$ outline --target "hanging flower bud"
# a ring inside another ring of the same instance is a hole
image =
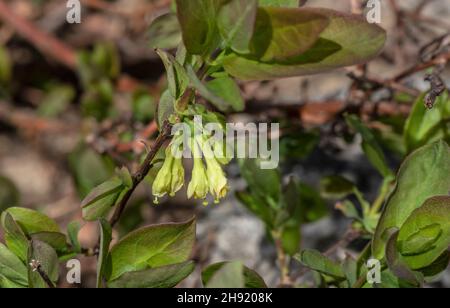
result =
[[[225,176],[221,166],[214,157],[206,159],[207,167],[207,177],[208,177],[210,193],[214,196],[216,204],[221,199],[225,197],[228,192],[227,178]]]
[[[205,141],[205,137],[198,137],[198,141],[202,148],[205,158],[207,166],[207,175],[209,184],[209,188],[210,192],[214,197],[217,204],[221,198],[225,197],[228,192],[227,178],[225,176],[221,166],[216,159],[209,143]]]
[[[202,160],[201,153],[198,143],[194,140],[192,140],[193,145],[192,146],[192,152],[194,161],[194,165],[192,173],[192,178],[189,184],[187,194],[189,198],[201,199],[205,199],[208,193],[208,180],[204,164]]]
[[[172,174],[171,181],[170,196],[172,197],[183,187],[184,183],[185,175],[184,168],[182,162],[182,158],[174,158],[174,160],[172,168]]]
[[[227,143],[222,140],[215,140],[213,146],[214,156],[215,154],[216,159],[219,163],[223,165],[227,165],[231,162],[232,158],[229,152],[228,146]]]
[[[158,173],[153,183],[152,192],[155,197],[155,203],[158,203],[158,199],[163,197],[171,192],[172,168],[174,161],[170,148],[170,147],[166,149],[166,157],[164,163],[162,167]]]

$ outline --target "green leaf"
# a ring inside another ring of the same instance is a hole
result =
[[[16,283],[12,281],[0,274],[0,288],[3,289],[12,289],[27,288],[27,286],[24,286]]]
[[[281,241],[282,247],[285,253],[286,253],[290,256],[292,256],[299,252],[301,240],[301,234],[300,225],[296,224],[292,225],[294,226],[285,226],[281,234]]]
[[[343,202],[339,203],[336,205],[336,209],[340,210],[345,216],[349,218],[354,219],[361,221],[363,219],[362,218],[354,203],[348,200],[344,200]]]
[[[106,270],[105,269],[107,264],[107,260],[109,253],[109,247],[112,240],[112,229],[108,221],[104,219],[99,219],[100,231],[100,247],[98,260],[97,265],[97,285],[96,283],[97,288],[101,288],[103,279]]]
[[[170,93],[170,92],[167,88],[162,94],[159,101],[157,111],[158,124],[160,128],[163,127],[165,120],[166,122],[173,113],[174,115],[175,109],[175,100]]]
[[[5,217],[5,223],[7,223],[11,229],[9,233],[7,230],[7,243],[11,240],[20,246],[19,248],[21,257],[25,257],[28,245],[28,241],[27,237],[45,242],[57,250],[63,250],[66,246],[66,238],[64,234],[60,233],[59,227],[56,222],[45,215],[34,210],[24,208],[14,207],[6,210],[4,214],[8,214],[10,218]],[[20,231],[16,229],[20,227]],[[14,247],[10,249],[14,251]]]
[[[450,118],[450,111],[447,109],[449,102],[448,92],[446,90],[437,100],[434,108],[430,110],[425,107],[424,102],[425,94],[423,94],[417,99],[405,125],[404,134],[404,141],[408,151],[408,153],[422,146],[436,141],[446,136],[448,129],[445,120]]]
[[[244,284],[245,288],[251,288],[255,289],[262,288],[268,288],[262,277],[255,271],[245,266],[243,268]],[[202,271],[202,281],[203,285],[207,285],[216,272],[231,262],[219,262],[221,263],[216,263],[209,266]]]
[[[195,220],[193,219],[185,223],[175,224],[166,224],[150,226],[130,233],[116,244],[111,250],[111,273],[108,280],[111,281],[116,279],[126,272],[143,270],[148,267],[152,268],[179,263],[186,261],[190,255],[195,241]]]
[[[305,16],[311,15],[327,16],[330,23],[320,35],[319,40],[314,40],[315,44],[307,49],[301,48],[302,52],[298,54],[293,54],[294,45],[307,46],[294,40],[289,43],[292,48],[280,49],[286,52],[285,56],[292,55],[288,60],[267,62],[232,53],[224,59],[224,67],[229,74],[242,80],[265,80],[319,73],[341,67],[364,63],[368,61],[378,54],[384,45],[386,37],[385,31],[377,25],[370,24],[362,18],[326,9],[303,8],[299,9],[291,9]],[[284,12],[288,9],[277,9],[282,18],[284,18]],[[270,31],[267,28],[264,32]]]
[[[407,282],[401,279],[396,276],[388,269],[381,271],[381,283],[379,284],[375,284],[373,287],[380,288],[392,289],[409,288],[407,289],[413,288],[417,288],[417,282],[413,284]],[[369,284],[365,285],[368,287],[372,287],[367,285]]]
[[[282,136],[280,140],[280,156],[282,157],[296,159],[305,159],[310,156],[318,144],[320,140],[320,135],[319,131],[303,132],[296,131]]]
[[[167,72],[168,85],[171,96],[176,99],[180,98],[183,94],[189,84],[189,79],[183,66],[170,54],[158,48],[156,51],[162,60]]]
[[[136,120],[143,123],[147,123],[154,119],[155,115],[155,110],[157,105],[155,99],[147,90],[143,89],[138,89],[133,93],[132,100],[132,105],[133,115]]]
[[[424,281],[422,273],[412,271],[406,264],[397,249],[397,245],[399,233],[399,230],[395,228],[391,228],[386,232],[389,234],[388,239],[386,246],[386,260],[389,268],[392,273],[398,278],[402,281],[406,282],[414,286],[418,287],[422,285]]]
[[[264,200],[270,205],[274,207],[278,207],[278,202],[280,199],[281,189],[280,185],[281,181],[281,177],[279,171],[275,169],[261,169],[259,165],[259,160],[252,159],[239,160],[241,175],[246,181],[252,194],[254,194],[260,197]]]
[[[78,239],[78,235],[80,230],[82,226],[78,221],[72,221],[74,222],[69,223],[67,227],[67,233],[74,252],[79,253],[81,252],[81,245]]]
[[[231,47],[233,50],[239,53],[248,53],[250,42],[253,36],[258,6],[258,0],[226,0],[220,9],[217,20],[218,28],[221,35],[227,47]]]
[[[343,199],[350,195],[354,193],[355,185],[351,182],[345,178],[340,176],[331,176],[321,179],[320,186],[321,194],[324,198],[331,199]]]
[[[201,0],[176,0],[178,20],[179,20],[181,26],[184,44],[189,52],[190,53],[196,55],[205,55],[214,50],[218,45],[220,38],[216,23],[217,13],[222,0],[211,0],[207,1]]]
[[[120,71],[120,61],[117,49],[113,43],[100,43],[95,45],[93,51],[83,51],[78,54],[78,72],[83,85],[85,88],[89,88],[93,85],[105,79],[112,79],[117,77]]]
[[[264,6],[283,7],[299,7],[300,3],[300,0],[258,0],[260,6]]]
[[[58,251],[66,250],[67,246],[66,237],[64,234],[57,232],[37,232],[39,233],[34,233],[30,235],[31,239],[34,240],[38,240],[46,243]]]
[[[182,263],[147,269],[142,271],[128,272],[124,274],[117,279],[108,283],[108,288],[173,288],[190,275],[195,270],[195,264],[191,261],[187,261]]]
[[[5,211],[1,216],[1,222],[4,233],[5,241],[9,249],[22,260],[25,261],[27,260],[28,247],[29,245],[28,240],[26,236],[21,228],[9,213]]]
[[[393,177],[393,173],[390,169],[386,161],[383,151],[377,141],[375,136],[371,130],[363,124],[361,120],[357,116],[353,115],[346,115],[347,123],[361,135],[363,140],[361,146],[367,157],[371,163],[378,171],[384,177]]]
[[[443,231],[440,224],[433,223],[417,230],[407,238],[406,238],[404,242],[399,243],[399,248],[403,256],[414,256],[422,254],[434,249],[436,243],[443,234]]]
[[[262,220],[266,225],[270,229],[272,229],[274,225],[275,215],[271,207],[268,205],[258,197],[250,193],[244,192],[237,192],[236,195],[237,199],[251,212]]]
[[[303,250],[302,252],[294,257],[297,260],[307,267],[322,274],[335,278],[340,279],[345,279],[346,277],[341,265],[331,260],[323,255],[319,252],[315,250]]]
[[[357,281],[358,277],[358,265],[357,261],[352,258],[351,256],[347,256],[342,265],[343,270],[344,270],[349,287],[350,287],[354,286]]]
[[[0,212],[4,211],[5,210],[10,207],[14,207],[19,205],[20,197],[19,191],[13,182],[7,178],[2,176],[0,176]]]
[[[398,244],[399,250],[408,266],[414,269],[419,269],[427,267],[437,260],[447,249],[450,245],[450,196],[440,196],[428,199],[422,206],[412,212],[401,228],[398,240]]]
[[[187,73],[190,79],[191,85],[194,88],[198,91],[200,95],[220,110],[223,111],[227,111],[231,104],[224,98],[220,96],[220,94],[225,95],[222,91],[217,95],[206,86],[198,77],[191,66],[188,66]],[[218,91],[217,89],[214,90]]]
[[[149,28],[148,35],[150,42],[150,48],[174,49],[181,43],[182,38],[180,25],[178,21],[177,15],[174,13],[167,13],[156,18],[152,23]]]
[[[263,8],[259,8],[257,14],[254,34],[250,46],[250,52],[246,57],[257,61],[269,63],[273,61],[287,61],[303,53],[312,47],[317,41],[321,32],[328,26],[329,22],[328,18],[322,14],[306,10],[289,8],[276,8],[267,7]]]
[[[245,109],[245,104],[243,98],[242,98],[240,89],[235,80],[234,80],[228,76],[222,76],[207,82],[206,86],[212,93],[218,97],[222,98],[228,105],[226,109],[224,110],[221,105],[217,105],[220,111],[228,111],[230,105],[232,109],[237,112],[241,112]],[[249,1],[245,0],[243,1]]]
[[[213,265],[213,268],[209,267],[202,272],[202,281],[206,288],[245,288],[244,265],[240,262],[236,261],[234,262],[228,262],[222,263],[218,265]]]
[[[119,75],[120,71],[120,59],[118,51],[114,43],[107,42],[105,43],[101,43],[96,45],[92,54],[92,62],[95,68],[102,73],[102,76],[110,78],[115,78]]]
[[[385,245],[387,240],[385,232],[391,228],[401,228],[412,212],[422,206],[425,201],[431,197],[439,195],[447,195],[450,189],[450,148],[445,142],[441,141],[423,147],[411,154],[402,165],[397,176],[395,188],[388,199],[383,213],[378,224],[373,240],[373,256],[378,259],[382,259],[384,255]]]
[[[106,216],[113,206],[119,203],[132,184],[131,181],[131,177],[126,169],[121,169],[116,176],[100,185],[91,191],[85,199],[81,203],[83,218],[88,221],[93,221]]]
[[[328,209],[326,203],[322,198],[317,190],[303,183],[299,183],[299,188],[301,205],[299,214],[302,222],[307,223],[314,222],[324,217],[328,213]]]
[[[28,263],[33,263],[38,262],[40,265],[40,270],[45,273],[52,282],[56,284],[58,277],[59,264],[58,263],[58,257],[55,251],[52,247],[45,243],[34,239],[31,243],[28,255]],[[37,271],[33,271],[33,269],[30,265],[28,268],[28,276],[29,286],[32,288],[47,288],[48,286],[41,276]]]
[[[112,82],[108,79],[102,79],[96,83],[92,83],[86,90],[82,95],[81,100],[81,109],[84,117],[93,117],[98,121],[102,121],[109,117],[113,117],[116,112],[114,109],[114,88]]]
[[[45,117],[52,118],[57,116],[64,112],[75,97],[76,94],[74,88],[69,85],[59,85],[54,87],[47,92],[44,97],[39,104],[38,111],[37,111],[40,116]]]
[[[0,275],[12,282],[19,285],[24,286],[28,286],[28,272],[26,267],[18,257],[7,248],[7,247],[0,243]]]
[[[6,210],[12,217],[20,226],[27,235],[42,232],[60,232],[59,227],[56,222],[47,216],[34,210],[25,208],[18,207],[14,207]]]
[[[91,149],[80,146],[70,154],[69,159],[70,168],[76,184],[78,193],[81,198],[84,198],[91,190],[105,181],[114,173],[114,164],[108,159],[104,158]]]
[[[282,208],[277,211],[277,218],[275,228],[281,230],[281,235],[274,235],[274,237],[279,237],[281,241],[284,251],[291,256],[297,253],[300,249],[301,235],[301,226],[303,223],[307,223],[315,221],[323,217],[327,211],[325,202],[315,190],[292,177],[286,187],[284,187],[281,204]]]
[[[437,276],[443,272],[448,268],[450,261],[450,252],[446,251],[435,261],[430,265],[424,268],[417,270],[418,271],[422,273],[425,277],[430,278]]]

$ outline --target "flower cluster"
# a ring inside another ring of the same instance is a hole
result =
[[[227,179],[221,166],[228,164],[231,160],[227,155],[226,143],[222,140],[218,140],[209,133],[202,131],[189,137],[188,144],[189,150],[193,159],[193,166],[192,177],[187,189],[187,198],[192,198],[205,200],[204,205],[209,204],[206,200],[208,193],[214,198],[215,203],[226,196],[229,189]],[[153,194],[155,197],[155,203],[158,203],[158,199],[168,195],[173,197],[184,185],[185,174],[181,155],[184,135],[177,135],[172,141],[165,151],[166,157],[162,167],[157,175],[153,185]]]

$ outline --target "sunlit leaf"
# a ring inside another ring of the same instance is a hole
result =
[[[295,256],[295,260],[296,259],[304,265],[311,269],[319,272],[325,275],[333,277],[339,279],[345,279],[346,277],[341,265],[337,263],[326,257],[319,252],[314,250],[304,250],[299,254]]]
[[[382,176],[387,177],[393,177],[393,173],[390,169],[387,163],[386,158],[383,151],[377,141],[372,131],[362,123],[362,122],[357,116],[353,115],[347,115],[346,119],[350,126],[357,131],[361,135],[362,139],[362,148],[366,155],[369,160]]]
[[[416,269],[424,268],[430,265],[434,262],[447,250],[450,245],[450,196],[439,196],[428,199],[421,207],[413,211],[401,228],[398,240],[398,244],[399,250],[405,261],[411,268]]]
[[[52,247],[45,243],[34,239],[31,243],[30,248],[28,254],[28,264],[33,263],[39,265],[39,270],[43,272],[51,281],[53,285],[57,282],[58,278],[58,274],[59,268],[58,263],[58,259],[57,255],[55,251]],[[28,268],[29,286],[32,288],[46,288],[49,286],[46,282],[41,276],[38,271],[35,271],[30,265]]]
[[[217,13],[222,0],[211,0],[207,1],[201,0],[176,0],[178,19],[180,23],[182,31],[184,44],[191,54],[204,55],[210,52],[218,46],[220,36],[217,28],[216,21]]]
[[[412,151],[426,144],[434,142],[445,137],[449,129],[446,122],[450,117],[450,112],[448,92],[446,90],[437,100],[433,109],[425,108],[424,101],[425,94],[419,96],[415,103],[406,123],[404,131],[404,141],[408,152]]]
[[[5,211],[1,216],[1,223],[4,233],[5,242],[10,250],[23,261],[27,260],[28,249],[29,243],[27,237],[22,229],[9,213]]]
[[[441,195],[446,195],[450,190],[450,148],[445,142],[441,141],[423,147],[415,151],[404,161],[398,173],[395,188],[388,199],[383,213],[380,219],[373,241],[373,256],[381,260],[384,255],[384,252],[387,239],[385,232],[391,228],[396,228],[400,229],[413,211],[421,207],[426,200],[434,196]]]
[[[243,267],[244,285],[247,288],[267,288],[266,284],[261,276],[253,270],[245,266]],[[202,271],[202,281],[203,285],[207,285],[216,272],[221,269],[225,265],[231,262],[221,262],[219,263],[213,264],[209,266]]]
[[[109,223],[104,219],[100,219],[99,223],[100,227],[100,243],[99,254],[97,264],[97,288],[102,287],[102,281],[104,277],[105,271],[107,264],[107,260],[109,253],[109,248],[112,238],[112,229]]]
[[[12,217],[20,226],[26,234],[32,234],[40,232],[60,232],[59,227],[56,222],[47,216],[41,213],[31,209],[19,207],[16,207],[7,209],[7,211]]]
[[[311,48],[292,57],[287,61],[280,61],[264,62],[235,54],[231,54],[223,60],[225,68],[231,75],[243,80],[263,80],[312,74],[328,71],[336,68],[363,63],[368,61],[378,54],[384,45],[386,37],[385,31],[376,25],[367,23],[365,19],[325,9],[300,8],[299,11],[322,15],[328,17],[330,23],[322,33],[321,31],[320,37]]]
[[[142,271],[128,272],[124,274],[117,279],[108,283],[108,288],[173,288],[192,273],[195,268],[195,263],[191,261],[187,261],[182,263],[147,269]]]
[[[221,105],[216,106],[223,111],[227,111],[231,107],[234,111],[239,112],[243,111],[245,107],[245,104],[241,94],[240,88],[234,80],[228,76],[221,76],[206,83],[206,87],[214,94],[218,97],[221,97],[228,105],[226,109],[223,109]]]
[[[0,243],[0,275],[6,278],[14,283],[24,286],[28,286],[28,272],[26,267],[18,257],[7,248],[7,247]]]
[[[109,281],[115,280],[123,274],[128,272],[144,270],[148,267],[152,268],[179,263],[186,261],[191,253],[195,239],[195,220],[191,220],[187,222],[179,224],[165,224],[146,227],[130,233],[118,242],[111,250],[111,272],[108,278]]]
[[[225,263],[218,267],[215,271],[209,270],[206,275],[207,277],[202,277],[205,287],[210,288],[244,288],[245,284],[244,271],[244,266],[241,262],[235,261],[237,262],[231,262]]]
[[[173,13],[169,13],[160,16],[155,19],[150,26],[148,33],[151,48],[173,49],[177,47],[181,41],[182,37],[181,33],[181,29],[178,20],[177,15]]]
[[[226,0],[220,9],[217,21],[219,31],[225,43],[225,45],[230,47],[235,51],[239,53],[248,53],[250,42],[253,36],[258,4],[258,0]]]
[[[264,6],[283,7],[299,7],[300,3],[301,2],[305,2],[301,0],[258,0],[260,6]]]

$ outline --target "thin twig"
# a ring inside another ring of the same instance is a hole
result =
[[[143,180],[147,175],[153,166],[152,162],[160,149],[164,144],[170,137],[171,133],[171,125],[166,122],[163,126],[159,135],[155,141],[151,150],[147,155],[145,160],[140,166],[138,170],[132,177],[132,186],[125,195],[119,204],[116,208],[114,213],[110,221],[110,224],[112,227],[119,221],[122,214],[125,209],[128,202],[137,187]]]
[[[292,281],[290,277],[289,268],[289,258],[286,254],[283,248],[281,237],[279,233],[274,232],[273,235],[275,243],[275,245],[277,253],[277,259],[281,274],[280,283],[280,287],[291,287],[292,285]]]
[[[450,51],[449,51],[437,57],[436,58],[423,63],[419,63],[404,71],[399,74],[395,77],[391,79],[391,81],[398,82],[414,74],[435,66],[444,64],[450,61]]]
[[[30,265],[33,271],[37,272],[41,277],[49,288],[55,288],[55,286],[51,280],[48,276],[44,271],[39,261],[37,260],[31,260]]]

